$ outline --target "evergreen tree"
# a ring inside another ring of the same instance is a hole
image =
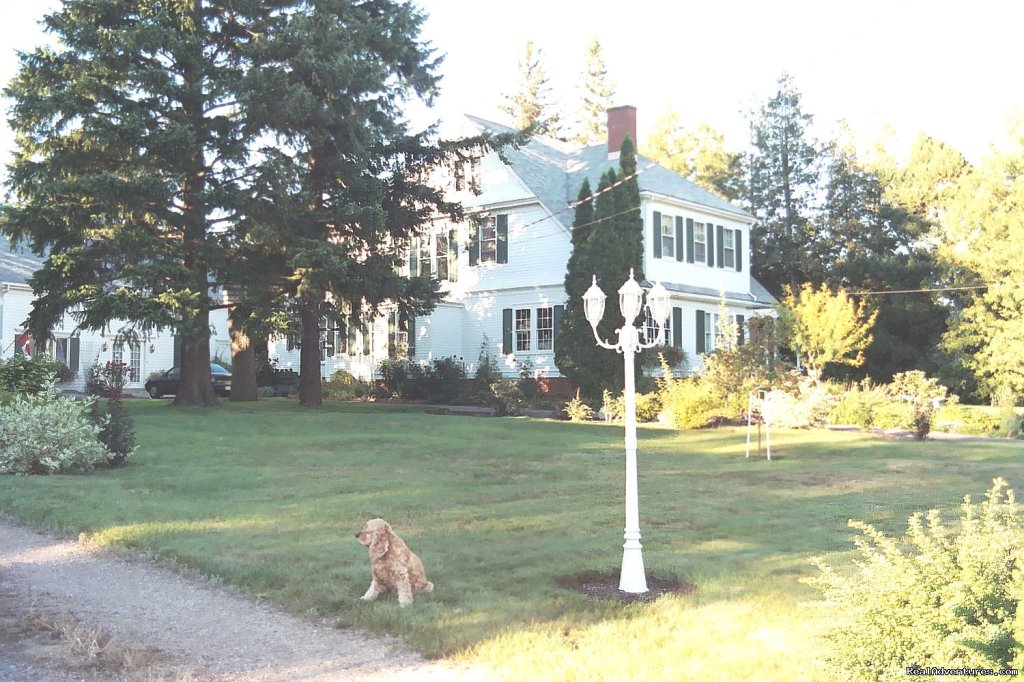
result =
[[[628,278],[631,267],[638,282],[643,280],[643,247],[642,220],[639,214],[639,188],[635,178],[630,178],[636,171],[636,159],[632,140],[627,137],[623,143],[620,156],[620,176],[611,168],[602,176],[595,200],[583,199],[590,196],[589,182],[580,189],[573,231],[573,251],[568,262],[565,282],[568,299],[560,330],[555,359],[560,371],[592,402],[599,400],[604,390],[621,391],[624,385],[623,363],[619,355],[596,346],[592,331],[583,311],[582,295],[590,286],[594,277],[607,296],[605,314],[598,326],[598,334],[605,340],[615,340],[615,331],[624,324],[618,301],[617,291]],[[629,179],[614,187],[621,178]]]
[[[209,405],[217,403],[210,380],[209,323],[211,276],[227,260],[225,241],[237,219],[239,189],[254,131],[246,129],[237,111],[248,49],[262,33],[270,11],[262,3],[197,0],[190,2],[125,2],[121,0],[68,0],[44,21],[56,44],[22,55],[20,71],[4,93],[12,100],[10,124],[17,135],[17,152],[10,164],[7,185],[13,197],[3,216],[3,230],[15,240],[29,241],[36,253],[49,255],[31,281],[35,297],[28,323],[35,338],[46,338],[63,313],[70,312],[82,329],[103,329],[118,319],[126,324],[123,335],[146,334],[155,329],[171,329],[182,337],[181,386],[174,402],[178,405]]]
[[[743,184],[743,170],[740,155],[729,151],[725,148],[723,136],[706,123],[701,123],[695,130],[690,131],[683,127],[679,116],[673,107],[656,120],[643,151],[644,155],[685,178],[727,200],[734,201],[740,197]]]
[[[782,75],[777,93],[750,116],[751,149],[746,158],[747,176],[745,197],[749,210],[758,219],[751,231],[752,252],[759,255],[752,263],[752,272],[769,291],[779,295],[787,284],[795,290],[802,282],[823,280],[822,264],[827,261],[815,222],[819,191],[821,150],[807,131],[814,118],[801,109],[801,96],[790,76]]]
[[[535,48],[533,40],[528,40],[525,45],[523,58],[519,63],[520,80],[517,91],[513,94],[505,96],[504,102],[498,107],[504,112],[511,116],[516,127],[534,134],[560,139],[562,135],[562,125],[543,61],[542,48]]]
[[[463,162],[491,147],[489,137],[436,143],[431,132],[412,134],[403,118],[403,103],[417,97],[429,104],[438,87],[437,60],[419,33],[425,17],[409,4],[400,1],[352,2],[348,0],[285,3],[288,10],[279,13],[251,54],[255,66],[247,75],[245,107],[252,127],[273,138],[277,144],[261,149],[252,163],[257,175],[252,187],[247,239],[282,251],[302,335],[299,396],[301,405],[321,404],[320,355],[322,320],[350,311],[348,322],[370,335],[369,323],[385,303],[397,304],[404,317],[428,314],[439,299],[439,282],[426,276],[409,278],[401,273],[412,237],[438,213],[461,220],[461,207],[444,201],[443,191],[425,181],[437,167]],[[493,140],[494,145],[511,142],[510,137]]]
[[[577,125],[577,130],[574,140],[578,145],[589,145],[605,141],[607,134],[607,111],[612,107],[615,90],[614,85],[609,77],[602,49],[598,38],[594,37],[587,47],[586,61],[582,77],[580,103]]]

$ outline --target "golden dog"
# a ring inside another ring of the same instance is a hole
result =
[[[383,592],[393,590],[397,592],[399,604],[403,607],[413,602],[413,592],[431,592],[434,584],[428,581],[421,561],[395,533],[390,525],[382,519],[374,519],[367,522],[362,531],[354,535],[361,544],[368,547],[371,562],[372,580],[370,587],[361,599],[365,601],[373,601]]]

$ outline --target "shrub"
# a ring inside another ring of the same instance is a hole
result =
[[[859,385],[854,384],[834,406],[827,419],[828,423],[836,425],[856,425],[866,429],[874,425],[873,413],[876,409],[890,402],[890,398],[882,388],[873,385],[866,380]]]
[[[935,426],[940,430],[956,432],[965,435],[989,436],[998,433],[1001,425],[999,416],[989,412],[984,408],[975,406],[968,406],[953,404],[946,404],[941,407],[934,417]]]
[[[676,429],[703,428],[721,414],[721,402],[710,385],[695,378],[689,378],[678,380],[663,380],[660,396],[660,402],[670,422]]]
[[[502,379],[501,371],[497,361],[491,353],[489,349],[489,341],[485,335],[484,341],[482,342],[474,378],[482,385],[488,386],[495,382]]]
[[[26,395],[33,395],[48,391],[55,382],[61,381],[65,373],[70,373],[69,369],[62,363],[45,356],[38,356],[31,358],[21,355],[16,355],[4,361],[0,361],[0,389],[10,393]]]
[[[914,405],[900,401],[887,401],[873,407],[871,414],[871,426],[880,429],[898,429],[913,430],[917,428],[916,422],[917,414]]]
[[[910,518],[907,535],[903,540],[889,538],[868,524],[851,520],[850,525],[862,534],[854,540],[863,558],[847,571],[826,566],[820,558],[812,560],[822,573],[808,581],[822,591],[828,603],[834,607],[835,626],[825,635],[833,647],[827,658],[845,679],[904,680],[910,667],[936,666],[996,669],[1019,666],[1023,632],[1016,621],[1022,589],[1022,560],[1024,556],[1024,519],[1012,491],[1003,492],[1007,482],[998,478],[978,508],[965,496],[958,533],[944,525],[937,510],[930,511],[925,520],[919,512]]]
[[[104,397],[110,400],[119,401],[122,397],[124,388],[128,379],[129,369],[126,363],[116,363],[107,361],[103,366],[96,361],[90,367],[86,376],[85,390],[88,395],[99,397]]]
[[[45,474],[87,471],[108,461],[110,455],[98,439],[102,427],[93,422],[90,416],[93,401],[79,401],[50,394],[40,394],[28,396],[18,396],[0,412],[0,473],[15,474]]]
[[[686,352],[682,349],[671,345],[659,345],[649,349],[645,349],[641,351],[638,358],[640,367],[646,370],[659,368],[665,365],[671,368],[685,368],[689,364]]]
[[[1016,412],[1012,406],[1006,406],[1000,411],[999,416],[1000,421],[999,426],[999,435],[1005,438],[1009,438],[1020,439],[1024,433],[1024,417]]]
[[[807,428],[819,426],[825,422],[835,403],[835,399],[827,385],[816,384],[809,378],[804,378],[790,390],[774,390],[767,393],[765,397],[766,405],[761,406],[762,413],[766,412],[772,426],[784,428]]]
[[[426,384],[425,390],[426,398],[431,401],[448,403],[454,401],[462,390],[466,379],[466,373],[462,363],[453,358],[441,358],[434,361],[428,369],[425,376]]]
[[[636,393],[635,415],[638,423],[647,423],[657,421],[662,409],[661,398],[660,394],[656,392],[650,393]],[[622,420],[625,416],[625,397],[621,395],[615,398],[608,397],[608,401],[603,408],[606,418],[613,420]]]
[[[275,390],[273,386],[265,385],[260,385],[257,390],[260,398],[266,398],[275,397]]]
[[[923,371],[915,370],[895,374],[888,390],[894,396],[909,403],[913,411],[913,416],[909,427],[913,429],[918,439],[923,439],[930,430],[936,402],[943,400],[947,397],[947,389],[939,384],[937,379],[928,378]]]
[[[501,379],[489,385],[490,400],[488,405],[494,408],[497,416],[518,416],[524,414],[526,409],[526,401],[517,381]]]
[[[111,466],[122,466],[136,450],[136,436],[133,419],[119,402],[109,401],[104,408],[102,403],[94,402],[91,409],[92,421],[100,427],[98,438],[110,455],[106,463]]]
[[[578,395],[565,405],[564,412],[569,420],[575,422],[588,421],[592,419],[594,411],[589,405],[581,400]]]
[[[349,400],[356,397],[362,397],[368,393],[369,387],[366,383],[358,380],[350,373],[344,370],[336,370],[330,378],[322,383],[322,393],[325,400]],[[274,390],[271,386],[271,396]]]

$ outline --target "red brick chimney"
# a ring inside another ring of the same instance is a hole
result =
[[[612,108],[607,111],[608,153],[613,154],[620,151],[623,140],[627,134],[632,140],[635,148],[637,142],[636,107],[627,105]]]

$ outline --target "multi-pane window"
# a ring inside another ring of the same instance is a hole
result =
[[[493,262],[497,261],[497,231],[496,220],[492,217],[483,222],[479,227],[480,258],[479,259],[480,263]]]
[[[718,316],[717,314],[713,316],[710,312],[704,312],[704,343],[705,351],[709,353],[714,349],[714,341],[716,334],[716,325]]]
[[[658,327],[655,322],[649,308],[645,306],[644,310],[645,318],[644,326],[646,342],[649,343],[656,341],[660,344],[665,345],[670,345],[671,335],[671,314],[666,320],[662,321],[661,334],[658,333]]]
[[[537,308],[537,351],[549,351],[553,349],[554,330],[554,323],[553,308],[549,307]]]
[[[723,232],[723,250],[722,265],[725,267],[735,268],[735,231],[731,229],[725,229]]]
[[[420,238],[419,245],[419,252],[418,256],[419,262],[419,272],[420,276],[431,276],[432,272],[432,260],[431,239],[429,235],[424,235]]]
[[[671,258],[675,257],[675,236],[672,216],[662,215],[660,228],[661,232],[661,247],[662,257],[667,258]]]
[[[434,234],[435,252],[437,267],[437,278],[441,280],[445,280],[449,279],[449,264],[448,260],[449,254],[449,240],[447,231],[442,231]]]
[[[706,223],[694,222],[694,258],[695,262],[706,263],[707,240],[706,227]]]
[[[515,351],[531,351],[531,309],[517,309],[515,312]]]
[[[52,358],[70,367],[69,358],[69,338],[55,338],[52,344],[51,351]]]
[[[141,367],[141,348],[140,344],[136,342],[129,345],[130,354],[127,363],[128,375],[127,380],[132,383],[140,381]],[[112,362],[116,364],[122,364],[126,362],[124,355],[124,346],[123,342],[118,342],[113,345],[112,356]]]

